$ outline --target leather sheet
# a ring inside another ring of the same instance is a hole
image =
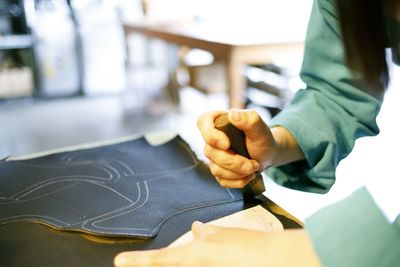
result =
[[[285,228],[297,228],[302,227],[297,222],[285,216],[277,208],[277,204],[262,196],[256,199],[247,199],[246,202],[238,201],[228,203],[215,206],[204,207],[177,214],[177,215],[170,218],[163,223],[157,236],[145,239],[128,237],[129,238],[117,238],[107,237],[95,240],[94,236],[86,235],[75,232],[59,231],[39,224],[28,222],[18,222],[0,225],[0,266],[17,267],[33,266],[48,267],[56,266],[61,267],[79,266],[92,267],[107,267],[112,266],[113,259],[116,254],[123,251],[134,250],[143,250],[154,249],[168,246],[170,243],[189,230],[191,225],[194,220],[205,222],[211,221],[244,209],[258,205],[261,205],[275,215],[282,223]]]
[[[242,201],[241,191],[220,187],[209,172],[208,167],[198,160],[185,142],[179,136],[164,145],[151,146],[145,138],[117,144],[82,150],[54,154],[38,158],[18,161],[0,161],[0,226],[23,221],[38,222],[63,230],[76,231],[105,236],[124,236],[145,238],[155,237],[164,223],[175,216],[197,210],[208,208],[215,209],[219,206]]]
[[[161,227],[159,233],[156,237],[148,239],[128,238],[106,238],[98,240],[93,239],[89,236],[84,236],[77,232],[58,231],[39,224],[27,222],[19,222],[7,224],[0,226],[0,266],[15,267],[37,266],[44,267],[69,267],[74,266],[97,267],[109,267],[113,266],[113,259],[116,254],[123,251],[156,249],[167,246],[181,235],[190,230],[190,226],[194,220],[198,220],[206,222],[225,216],[244,209],[243,201],[238,201],[210,207],[205,207],[184,212],[170,218]]]

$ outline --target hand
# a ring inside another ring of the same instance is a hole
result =
[[[294,266],[298,267],[305,266],[309,267],[320,266],[319,261],[308,238],[307,233],[303,230],[288,230],[281,232],[267,233],[249,230],[216,227],[199,223],[194,223],[192,227],[193,234],[195,239],[190,243],[179,247],[167,248],[156,250],[146,251],[124,252],[116,256],[114,263],[116,267],[155,266],[208,266],[206,267],[221,266],[250,266],[254,267],[261,266],[277,267],[286,266]]]
[[[204,150],[205,155],[210,161],[210,170],[220,184],[225,187],[238,188],[242,188],[255,177],[254,173],[259,170],[272,166],[278,165],[303,158],[304,157],[292,135],[284,127],[277,127],[270,129],[262,119],[257,112],[249,110],[236,110],[228,111],[228,118],[231,123],[239,129],[244,131],[245,135],[245,143],[251,159],[248,159],[229,150],[230,144],[229,138],[222,132],[215,128],[214,122],[217,117],[226,112],[220,111],[206,113],[199,117],[197,125],[206,143]]]

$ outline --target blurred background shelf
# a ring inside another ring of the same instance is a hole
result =
[[[9,35],[7,36],[0,36],[0,48],[1,50],[12,49],[25,49],[30,48],[34,45],[34,40],[32,36],[30,35]]]
[[[34,53],[34,38],[29,28],[26,17],[25,4],[24,0],[2,0],[0,3],[0,99],[4,99],[20,97],[29,97],[35,94],[35,90],[40,84],[36,67],[36,59]]]

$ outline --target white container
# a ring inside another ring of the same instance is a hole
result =
[[[36,38],[35,49],[40,76],[41,84],[41,95],[53,97],[58,96],[73,95],[78,93],[80,88],[80,74],[78,68],[78,62],[77,51],[74,27],[67,4],[61,0],[54,0],[50,1],[40,1],[37,6],[33,28],[33,31]]]
[[[125,75],[125,41],[122,26],[118,16],[116,8],[111,5],[106,5],[97,2],[86,6],[76,6],[74,10],[76,14],[83,47],[83,71],[84,75],[83,88],[85,95],[91,95],[116,94],[125,89],[126,80]]]

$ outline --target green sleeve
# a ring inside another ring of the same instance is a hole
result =
[[[314,4],[308,27],[304,59],[301,73],[301,77],[307,87],[296,94],[291,104],[271,120],[270,126],[283,126],[293,134],[305,156],[305,160],[282,166],[268,169],[268,175],[281,185],[300,190],[322,193],[327,192],[335,181],[335,170],[340,160],[347,156],[351,151],[357,138],[364,136],[375,135],[380,133],[375,120],[380,108],[382,98],[368,95],[359,81],[355,81],[344,62],[343,49],[340,35],[338,22],[332,1],[324,0],[316,0]]]
[[[321,262],[324,267],[356,267],[360,266],[365,267],[392,267],[399,266],[400,262],[400,228],[399,221],[392,224],[388,222],[365,188],[361,188],[354,193],[349,197],[333,205],[323,209],[306,220],[306,229]]]

